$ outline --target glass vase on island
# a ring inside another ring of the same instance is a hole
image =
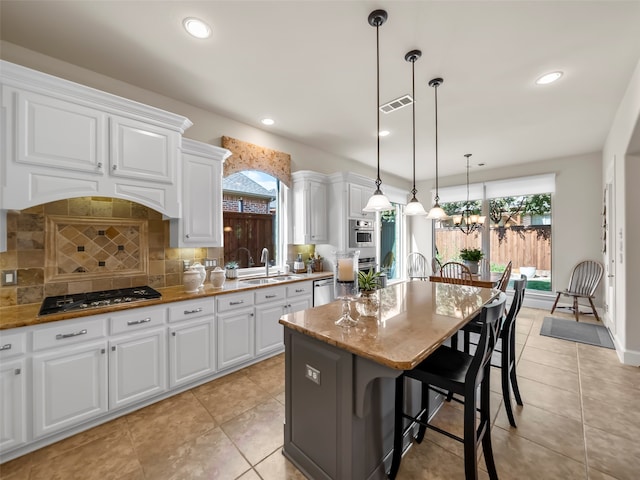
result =
[[[357,325],[357,320],[351,316],[350,307],[350,301],[358,297],[359,290],[358,283],[358,261],[360,250],[348,252],[336,252],[334,264],[334,298],[342,300],[342,314],[335,322],[336,325],[343,327],[350,327]]]

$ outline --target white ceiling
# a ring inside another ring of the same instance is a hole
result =
[[[0,1],[0,39],[188,103],[323,150],[374,166],[376,161],[376,124],[375,29],[367,23],[368,14],[379,7],[387,10],[389,19],[380,29],[381,67],[381,103],[411,92],[411,65],[403,59],[407,51],[420,48],[424,54],[416,63],[417,179],[428,179],[434,176],[434,90],[426,85],[430,79],[441,75],[445,81],[438,91],[440,171],[441,176],[465,172],[465,153],[472,153],[472,164],[483,163],[492,168],[601,150],[613,117],[640,56],[640,1],[441,1],[86,1]],[[388,115],[381,114],[381,128],[391,130],[391,135],[381,140],[381,170],[411,178],[411,106]],[[180,23],[186,16],[197,16],[212,25],[214,35],[206,41],[187,36]],[[565,71],[563,79],[549,86],[535,86],[537,76],[555,69]],[[272,127],[263,127],[258,120],[269,115],[278,122]]]

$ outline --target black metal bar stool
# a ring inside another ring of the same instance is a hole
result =
[[[481,335],[474,356],[443,345],[412,370],[406,370],[396,379],[394,429],[394,448],[389,478],[394,479],[398,471],[403,453],[403,439],[406,433],[418,424],[418,433],[414,440],[421,444],[427,427],[432,429],[464,444],[465,474],[466,479],[477,479],[477,447],[482,444],[485,461],[491,479],[498,478],[493,456],[490,438],[490,386],[489,382],[491,357],[504,311],[506,296],[503,292],[498,297],[483,307],[480,316],[483,322]],[[464,404],[464,434],[463,439],[428,423],[430,389],[446,395],[451,391],[463,398],[453,396],[453,400]],[[422,385],[421,408],[416,417],[404,413],[404,378],[410,378],[420,381]],[[411,419],[410,424],[404,429],[404,418]],[[480,386],[480,405],[477,409],[478,387]],[[480,412],[480,420],[477,426],[476,410]]]

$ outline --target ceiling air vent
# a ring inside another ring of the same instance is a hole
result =
[[[412,96],[408,94],[388,102],[384,104],[379,107],[383,113],[387,114],[404,107],[412,104],[413,100]]]

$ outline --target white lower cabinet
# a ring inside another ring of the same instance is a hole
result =
[[[123,337],[122,339],[109,341],[109,409],[122,407],[166,391],[167,386],[166,365],[166,328],[157,328],[140,334]]]
[[[38,354],[33,356],[33,421],[34,437],[39,438],[83,422],[106,412],[108,407],[107,396],[107,369],[106,340],[92,343],[61,347],[47,353]]]
[[[287,286],[287,300],[288,300],[286,313],[292,313],[307,309],[312,308],[313,304],[313,282],[309,281],[299,282]]]
[[[254,312],[253,308],[246,308],[232,311],[217,315],[217,324],[218,368],[221,370],[244,362],[250,360],[254,357]]]
[[[26,432],[27,412],[26,403],[27,372],[25,369],[25,358],[0,363],[0,452],[5,451],[19,446],[25,443],[27,439]]]
[[[283,327],[279,324],[279,320],[286,311],[287,302],[286,295],[286,285],[282,285],[266,288],[260,288],[255,291],[256,314],[255,321],[255,343],[256,355],[261,355],[282,349],[284,344],[283,335]]]
[[[297,298],[290,300],[288,304],[286,313],[292,313],[312,308],[313,304],[312,296],[303,297]]]
[[[176,387],[215,372],[215,337],[214,320],[212,317],[204,320],[190,322],[169,328],[169,388]]]
[[[256,355],[262,355],[282,348],[284,344],[283,331],[283,326],[279,324],[279,320],[286,311],[286,304],[283,300],[272,304],[262,305],[256,308]]]
[[[32,442],[63,438],[66,432],[83,424],[91,425],[103,418],[114,418],[146,401],[170,395],[172,390],[214,378],[232,367],[238,368],[283,350],[283,328],[279,321],[281,315],[312,307],[312,282],[306,281],[151,306],[43,324],[30,327],[0,331],[0,462],[32,450]]]
[[[221,295],[216,298],[216,304],[217,366],[221,370],[252,360],[255,354],[254,343],[255,330],[254,313],[254,291],[249,291]]]

